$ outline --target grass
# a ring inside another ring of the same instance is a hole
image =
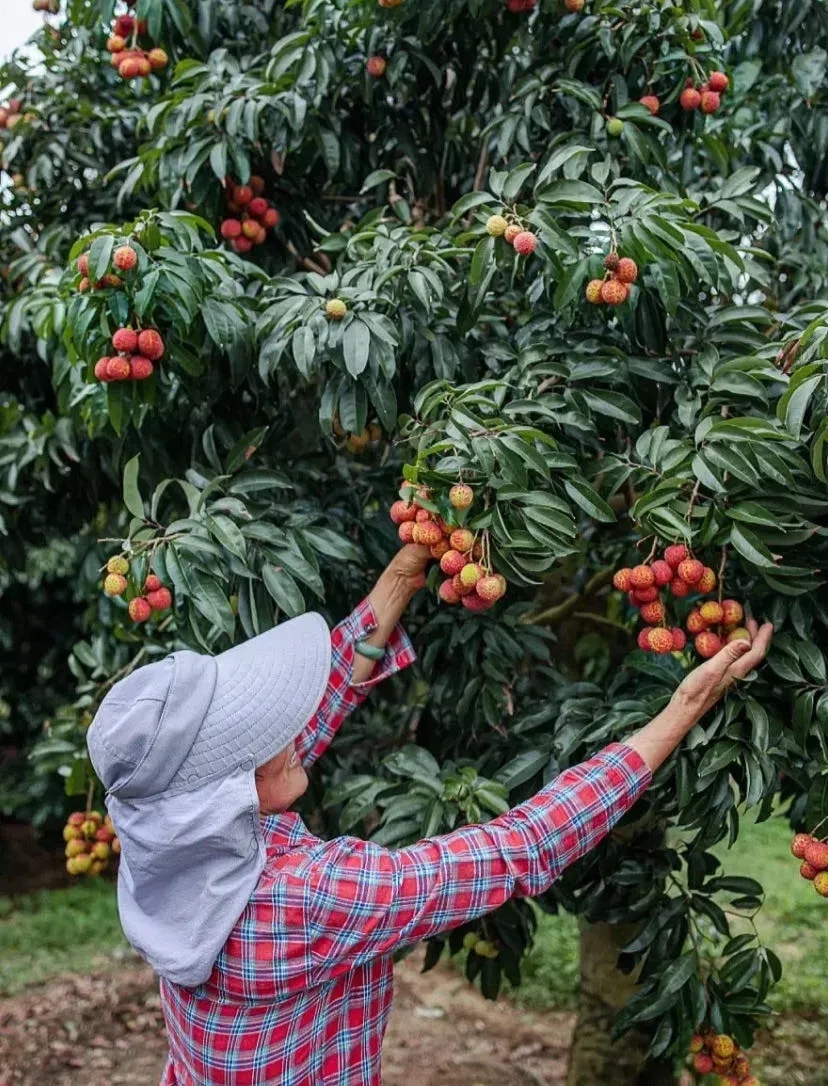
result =
[[[43,891],[14,898],[0,897],[0,996],[12,995],[26,987],[65,972],[86,972],[109,965],[126,950],[127,945],[121,932],[114,889],[111,885],[96,879],[61,890]]]

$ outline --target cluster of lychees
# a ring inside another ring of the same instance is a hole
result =
[[[709,1030],[693,1036],[690,1046],[693,1068],[698,1075],[718,1074],[721,1086],[759,1086],[759,1080],[751,1073],[749,1060],[732,1037]]]
[[[164,355],[165,345],[159,332],[154,329],[144,329],[139,331],[126,327],[117,330],[112,337],[112,345],[118,353],[112,356],[101,357],[96,363],[94,369],[95,377],[102,382],[131,381],[145,380],[151,376],[154,371],[154,363]]]
[[[97,811],[72,812],[63,830],[63,837],[65,841],[66,869],[70,875],[99,875],[105,870],[111,857],[120,853],[120,843],[108,814],[104,819]]]
[[[118,289],[125,285],[122,276],[109,271],[93,284],[88,277],[89,267],[89,253],[82,253],[76,263],[76,268],[81,277],[78,283],[77,289],[81,294],[93,289],[103,289],[108,287]],[[114,249],[112,256],[112,265],[119,272],[126,274],[134,270],[138,263],[138,253],[129,245],[122,245]]]
[[[535,252],[538,240],[535,234],[525,228],[515,221],[511,220],[500,214],[495,214],[488,218],[486,224],[487,233],[493,237],[502,237],[507,244],[511,245],[520,256],[528,256]]]
[[[619,257],[617,253],[612,252],[604,258],[605,278],[589,280],[585,292],[587,301],[594,304],[620,305],[628,299],[630,294],[630,285],[636,282],[638,275],[638,266],[630,257]]]
[[[275,229],[280,219],[279,212],[264,196],[265,180],[254,174],[246,185],[235,184],[230,178],[225,179],[225,194],[227,206],[233,217],[224,218],[220,226],[221,236],[231,243],[237,253],[248,253],[254,246],[265,242],[268,229]]]
[[[699,109],[706,114],[714,113],[719,109],[721,102],[721,95],[729,86],[729,78],[723,71],[712,71],[708,77],[707,81],[697,88],[692,78],[687,79],[685,88],[680,95],[679,101],[682,108],[686,111],[694,111]]]
[[[23,119],[21,112],[23,104],[21,98],[11,100],[4,105],[0,107],[0,129],[12,129]]]
[[[813,882],[816,891],[820,896],[828,897],[828,841],[818,839],[813,834],[797,833],[794,838],[791,845],[791,851],[794,857],[801,860],[800,873],[801,877]]]
[[[112,26],[112,33],[106,44],[107,49],[111,55],[111,63],[123,79],[146,78],[156,71],[163,69],[168,63],[168,55],[163,49],[155,47],[148,50],[138,46],[138,38],[146,35],[147,25],[145,21],[137,19],[132,14],[122,14],[115,19]]]
[[[505,594],[507,586],[505,578],[492,570],[488,552],[488,537],[484,531],[480,536],[462,525],[474,501],[474,493],[471,487],[459,482],[451,488],[442,500],[430,490],[403,484],[402,497],[391,506],[390,515],[393,522],[398,525],[398,534],[403,543],[415,543],[429,547],[432,556],[446,576],[439,589],[439,597],[442,602],[453,605],[458,604],[473,612],[487,611]],[[441,516],[438,509],[444,507],[448,517]]]
[[[149,574],[144,581],[141,591],[133,584],[133,597],[129,600],[128,609],[129,617],[136,623],[146,622],[155,611],[159,613],[169,609],[172,605],[172,595],[169,588],[165,587],[157,575]],[[127,593],[130,586],[130,561],[120,554],[109,559],[103,584],[104,593],[110,597],[119,597]]]
[[[670,592],[675,599],[710,595],[718,585],[715,571],[692,556],[682,543],[666,547],[663,558],[630,568],[625,567],[614,573],[613,584],[615,588],[628,593],[629,602],[638,609],[645,626],[638,635],[639,648],[661,654],[684,650],[687,642],[686,634],[679,626],[668,626],[668,610],[661,591]],[[727,640],[750,639],[750,631],[740,625],[744,617],[743,607],[737,600],[704,601],[690,611],[685,622],[686,631],[694,637],[695,650],[704,658],[710,658],[720,651]]]

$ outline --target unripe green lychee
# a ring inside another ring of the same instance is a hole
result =
[[[652,570],[649,565],[641,564],[630,570],[630,584],[635,589],[652,587],[655,583],[655,578]]]
[[[463,947],[467,950],[472,950],[478,945],[482,938],[476,932],[467,932],[463,939]]]
[[[489,235],[493,237],[502,237],[505,233],[508,227],[508,222],[502,215],[496,214],[488,218],[486,224],[486,230]]]
[[[108,573],[126,575],[129,571],[129,562],[124,556],[112,556],[107,563],[106,569]]]
[[[677,571],[680,578],[691,585],[696,585],[700,580],[704,571],[704,567],[702,563],[695,559],[686,559],[679,564]]]
[[[327,316],[332,320],[340,320],[344,318],[348,311],[346,303],[342,299],[334,298],[327,301],[325,309]]]
[[[484,569],[477,563],[466,563],[460,572],[460,578],[463,585],[467,587],[474,587],[477,583],[484,575]]]
[[[468,509],[472,505],[474,496],[472,488],[466,484],[456,484],[450,489],[448,497],[450,505],[454,508],[460,510]]]
[[[152,608],[148,600],[142,597],[137,597],[130,601],[128,608],[129,617],[136,623],[142,623],[146,621],[150,618],[152,612]]]
[[[749,630],[744,627],[736,627],[728,633],[726,639],[727,643],[739,640],[753,641]]]
[[[123,575],[117,574],[108,574],[104,581],[104,591],[107,596],[112,597],[117,597],[123,595],[127,588],[127,580]]]
[[[623,120],[617,117],[612,117],[607,122],[606,128],[609,136],[614,137],[618,137],[622,133],[624,126]]]
[[[817,893],[821,896],[828,897],[828,871],[822,871],[814,878],[814,886]]]

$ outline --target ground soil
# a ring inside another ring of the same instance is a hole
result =
[[[156,984],[149,968],[132,963],[116,971],[58,978],[0,1003],[0,1086],[157,1086],[166,1055],[166,1043]],[[420,973],[421,953],[416,953],[397,966],[397,997],[384,1049],[384,1084],[392,1086],[562,1086],[573,1022],[570,1014],[530,1014],[503,1003],[486,1002],[455,970],[442,964],[427,974]]]

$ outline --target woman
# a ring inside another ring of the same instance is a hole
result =
[[[331,634],[320,615],[304,615],[213,658],[183,651],[140,669],[112,687],[88,732],[89,755],[107,790],[107,805],[122,844],[118,906],[127,938],[158,972],[171,1052],[161,1086],[365,1086],[381,1082],[381,1047],[392,998],[394,950],[485,914],[515,895],[534,896],[547,889],[565,868],[597,844],[649,786],[652,774],[729,685],[761,662],[768,648],[772,627],[752,625],[753,642],[737,641],[687,676],[666,709],[624,744],[612,743],[592,759],[564,772],[527,802],[485,825],[471,826],[394,852],[355,838],[320,841],[289,808],[307,788],[306,768],[325,750],[343,720],[363,701],[371,686],[412,662],[415,654],[398,623],[413,594],[422,586],[429,551],[413,544],[400,550],[365,601]]]

